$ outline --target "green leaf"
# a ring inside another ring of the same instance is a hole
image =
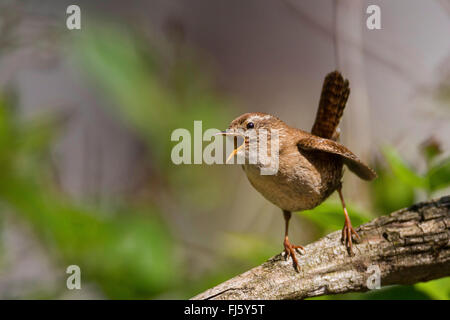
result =
[[[425,293],[431,297],[431,298],[441,300],[449,300],[450,298],[450,277],[446,277],[444,278],[435,280],[423,283],[421,283],[415,284],[416,289],[417,289]]]
[[[374,206],[377,211],[378,212],[384,215],[402,208],[407,207],[413,204],[415,199],[415,195],[414,188],[394,176],[390,169],[377,163],[375,168],[378,175],[377,179],[373,181],[370,185],[374,202]]]
[[[428,177],[430,191],[434,191],[445,188],[450,186],[450,158],[447,158],[431,168],[427,174],[427,179]]]
[[[396,177],[406,184],[412,187],[417,188],[424,189],[428,189],[428,184],[427,179],[419,175],[412,170],[406,163],[402,158],[398,152],[392,147],[387,147],[383,148],[383,154],[391,169]]]
[[[338,230],[342,228],[344,223],[344,214],[341,202],[331,201],[326,201],[314,209],[298,212],[297,214],[309,220],[321,229],[322,234],[326,234],[332,231]],[[373,218],[370,214],[352,205],[347,205],[347,210],[354,227],[369,221]]]
[[[221,242],[225,244],[224,251],[225,249],[225,255],[243,262],[250,266],[254,266],[262,263],[272,256],[282,251],[281,242],[279,244],[280,246],[276,247],[273,243],[269,243],[266,239],[249,234],[228,233]]]

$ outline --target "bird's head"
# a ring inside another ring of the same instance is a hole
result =
[[[227,162],[242,149],[245,148],[245,156],[248,156],[250,138],[255,137],[255,142],[259,143],[260,134],[265,134],[268,144],[271,138],[273,130],[277,130],[279,135],[282,135],[287,126],[285,123],[275,116],[268,114],[256,112],[257,113],[246,113],[233,120],[227,130],[218,134],[229,135],[243,138],[243,143],[231,153],[227,160]]]
[[[246,113],[238,117],[232,121],[228,129],[228,130],[232,130],[236,131],[237,130],[245,132],[249,132],[252,130],[256,130],[264,129],[268,130],[275,129],[281,129],[279,128],[286,125],[278,118],[272,115],[263,113],[255,112],[257,113]]]

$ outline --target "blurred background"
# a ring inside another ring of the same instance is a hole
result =
[[[177,128],[193,129],[193,120],[203,120],[203,128],[225,129],[231,120],[245,112],[270,112],[295,127],[311,130],[324,76],[338,68],[350,82],[352,92],[341,125],[341,142],[375,168],[380,178],[369,184],[346,172],[344,192],[354,226],[417,202],[450,193],[450,0],[372,0],[286,0],[210,1],[206,0],[98,1],[0,1],[0,299],[185,299],[265,261],[282,250],[283,222],[281,212],[252,188],[239,166],[205,165],[174,165],[170,159],[172,131]],[[296,214],[291,224],[291,241],[305,245],[343,226],[343,213],[335,194],[317,209]],[[320,298],[347,299],[450,299],[450,278],[409,286],[394,286],[362,294],[351,294]],[[66,289],[66,267],[73,264],[81,267],[82,290]],[[382,30],[366,29],[366,7],[371,4],[380,5]],[[66,29],[66,8],[72,3],[81,7],[81,30]]]

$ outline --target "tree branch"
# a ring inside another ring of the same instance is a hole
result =
[[[367,291],[375,279],[374,270],[379,271],[381,286],[400,284],[405,285],[450,276],[450,195],[433,201],[420,203],[413,206],[376,219],[359,227],[358,232],[361,237],[361,242],[353,246],[354,256],[349,256],[340,241],[341,231],[334,232],[305,247],[306,254],[298,256],[300,272],[295,272],[290,257],[286,262],[280,253],[261,265],[231,279],[194,297],[193,299],[297,299],[332,294]]]

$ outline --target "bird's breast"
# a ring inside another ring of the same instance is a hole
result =
[[[324,153],[309,152],[301,153],[295,148],[291,153],[287,152],[280,154],[279,168],[276,174],[272,175],[261,175],[260,168],[256,165],[244,164],[243,168],[252,186],[268,200],[283,210],[292,211],[300,211],[314,208],[326,199],[338,186],[342,177],[342,161],[338,158],[330,154]]]

